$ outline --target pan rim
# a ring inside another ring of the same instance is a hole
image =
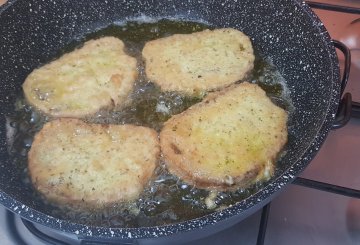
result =
[[[339,64],[333,44],[331,42],[330,36],[320,20],[311,9],[300,0],[292,0],[292,2],[302,8],[309,16],[313,20],[322,36],[322,40],[327,49],[331,63],[331,67],[329,67],[333,72],[332,77],[331,96],[322,125],[311,143],[298,160],[279,176],[270,182],[260,190],[249,197],[236,204],[221,211],[216,212],[194,219],[169,225],[148,227],[130,228],[122,228],[98,227],[72,223],[68,221],[59,219],[36,210],[18,201],[13,197],[0,190],[0,202],[11,211],[30,221],[40,224],[45,224],[49,227],[54,229],[72,233],[80,237],[92,236],[95,237],[103,237],[107,234],[114,238],[123,239],[131,239],[154,238],[192,230],[215,224],[232,217],[241,215],[255,206],[265,205],[267,200],[285,186],[293,181],[300,172],[303,171],[308,164],[313,158],[320,148],[331,128],[339,102],[340,90],[340,79]],[[0,14],[7,8],[16,1],[9,1],[3,9],[0,9]]]

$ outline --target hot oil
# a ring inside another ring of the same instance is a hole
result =
[[[130,203],[112,205],[106,208],[81,211],[66,207],[59,207],[46,203],[34,190],[34,198],[43,203],[53,216],[89,225],[116,227],[140,227],[169,224],[200,217],[226,207],[242,200],[258,190],[261,184],[247,189],[233,192],[221,192],[210,195],[209,191],[197,189],[184,183],[167,172],[164,164],[161,159],[156,170],[155,176],[138,201]],[[124,41],[129,55],[136,57],[138,64],[139,77],[135,84],[134,92],[130,96],[128,104],[125,108],[108,111],[102,110],[94,116],[86,119],[88,122],[120,124],[128,123],[150,127],[159,131],[162,127],[163,123],[172,116],[185,110],[202,99],[197,97],[186,97],[176,93],[168,92],[161,92],[159,88],[146,78],[144,71],[144,64],[141,57],[141,51],[146,41],[163,37],[178,33],[189,33],[214,28],[203,23],[184,21],[161,20],[147,23],[132,21],[122,25],[112,25],[87,35],[83,39],[75,41],[59,52],[59,55],[73,50],[87,40],[104,36],[115,36]],[[16,110],[10,120],[10,126],[15,130],[13,142],[10,152],[14,163],[23,173],[23,180],[25,184],[31,186],[27,171],[27,153],[30,147],[34,136],[49,119],[26,103],[22,94],[16,102]],[[269,59],[265,59],[257,52],[254,71],[245,79],[259,84],[273,101],[280,106],[291,112],[291,100],[286,88],[286,83]],[[209,201],[209,194],[212,198],[211,203],[216,204],[212,206],[206,205]]]
[[[176,34],[186,34],[212,28],[210,26],[202,23],[194,22],[182,22],[163,19],[155,22],[140,22],[132,21],[128,22],[124,25],[111,25],[103,29],[97,31],[86,36],[84,41],[105,36],[115,36],[122,40],[127,48],[126,52],[137,59],[139,76],[135,84],[135,88],[129,99],[131,103],[123,109],[111,111],[101,111],[94,117],[88,119],[89,122],[100,123],[129,123],[137,125],[147,126],[160,131],[163,122],[169,119],[172,115],[180,113],[192,105],[200,101],[201,98],[184,96],[177,93],[167,92],[161,92],[160,88],[152,83],[146,78],[144,70],[144,64],[141,53],[144,45],[147,41]]]

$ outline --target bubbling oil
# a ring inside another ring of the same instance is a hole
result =
[[[170,224],[197,218],[234,204],[242,200],[258,190],[263,184],[259,183],[249,188],[230,192],[223,192],[211,193],[207,190],[198,189],[183,182],[168,172],[162,159],[160,159],[153,178],[138,200],[134,202],[109,205],[100,209],[76,209],[72,207],[57,206],[49,203],[34,190],[34,198],[43,204],[51,215],[77,223],[109,227],[143,227]],[[215,28],[207,24],[188,21],[179,21],[163,19],[153,22],[130,21],[121,25],[114,24],[84,36],[81,40],[76,40],[59,52],[59,56],[73,50],[87,40],[107,36],[114,36],[123,40],[127,48],[127,53],[137,59],[139,76],[135,84],[134,92],[129,96],[129,102],[125,108],[116,108],[112,110],[101,110],[94,116],[86,118],[87,122],[107,124],[123,124],[127,123],[150,127],[160,131],[164,122],[172,116],[185,110],[202,99],[198,97],[187,97],[174,92],[162,92],[157,86],[147,79],[144,70],[144,63],[141,56],[142,48],[147,41],[179,33],[189,33]],[[19,95],[15,105],[14,114],[9,117],[9,124],[13,132],[12,144],[9,150],[14,164],[23,174],[23,181],[25,185],[32,186],[27,171],[27,153],[30,148],[34,136],[49,119],[49,118],[26,103],[23,95]],[[285,81],[269,59],[262,57],[260,53],[256,51],[255,68],[244,80],[259,84],[275,103],[291,113],[293,109]],[[213,204],[208,206],[209,201]]]

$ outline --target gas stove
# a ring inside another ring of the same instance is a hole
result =
[[[310,244],[345,245],[360,244],[360,190],[360,179],[357,175],[360,171],[360,119],[354,117],[342,128],[333,130],[327,138],[320,151],[305,170],[294,183],[286,188],[269,204],[251,216],[232,227],[196,241],[185,243],[190,245],[201,244],[275,244],[279,245],[286,244]],[[352,59],[348,85],[345,92],[351,92],[353,101],[360,101],[360,0],[319,0],[315,2],[308,2],[323,22],[333,39],[345,43],[351,51]],[[59,234],[23,220],[18,216],[10,212],[0,205],[0,243],[4,245],[33,244],[87,244],[65,234]],[[155,241],[138,241],[137,244],[159,244]],[[345,58],[339,52],[339,60],[342,65]],[[5,1],[0,0],[0,5]]]

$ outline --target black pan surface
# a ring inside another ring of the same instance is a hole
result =
[[[13,0],[4,5],[0,10],[0,175],[0,201],[4,206],[28,220],[56,229],[72,233],[80,237],[88,236],[99,237],[116,237],[126,239],[167,236],[180,232],[193,231],[216,224],[223,227],[239,221],[263,206],[300,173],[316,154],[330,129],[336,113],[340,94],[339,67],[335,50],[323,25],[307,5],[298,0],[270,0],[254,1],[250,0],[204,1],[155,1],[151,0],[135,1],[116,0],[112,1],[29,0],[25,1]],[[263,54],[270,58],[287,82],[292,102],[295,108],[289,123],[290,138],[284,155],[277,164],[275,176],[262,188],[242,201],[221,211],[181,223],[157,227],[122,228],[94,227],[74,223],[51,216],[44,206],[34,198],[32,188],[21,180],[23,173],[20,167],[10,161],[7,136],[7,117],[13,113],[16,95],[21,93],[21,85],[26,77],[33,69],[55,57],[59,51],[73,41],[97,29],[116,23],[143,17],[159,19],[164,18],[204,21],[216,27],[231,27],[241,30],[250,36],[255,47]]]

